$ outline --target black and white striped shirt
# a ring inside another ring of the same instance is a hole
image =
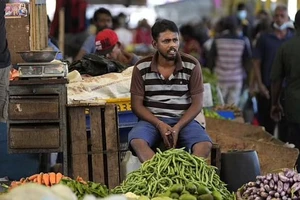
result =
[[[131,88],[130,90],[131,94],[142,96],[144,97],[144,106],[148,108],[156,117],[181,117],[190,106],[191,104],[191,96],[196,94],[203,93],[203,86],[201,68],[199,62],[193,57],[183,53],[178,54],[176,59],[174,72],[167,80],[158,72],[157,65],[157,60],[158,54],[156,53],[155,55],[144,58],[137,62],[134,68],[132,76]]]

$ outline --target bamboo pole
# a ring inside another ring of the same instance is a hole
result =
[[[64,55],[64,51],[65,35],[65,11],[63,7],[59,12],[59,38],[58,42],[59,44],[59,48],[62,54],[63,55]]]

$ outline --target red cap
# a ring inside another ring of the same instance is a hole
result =
[[[112,51],[112,50],[119,40],[117,35],[113,30],[109,29],[105,29],[101,31],[96,35],[95,42],[95,44],[96,52],[100,54],[104,55]]]

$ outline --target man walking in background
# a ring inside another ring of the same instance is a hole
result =
[[[270,116],[271,103],[270,98],[270,88],[271,84],[270,75],[273,62],[277,51],[279,47],[293,36],[292,32],[288,28],[287,24],[288,20],[288,15],[287,8],[282,5],[276,7],[274,15],[274,22],[272,25],[273,30],[270,32],[262,34],[257,41],[256,45],[253,52],[253,59],[255,78],[258,85],[259,90],[259,94],[256,96],[258,105],[258,121],[260,125],[265,127],[266,131],[272,134],[274,133],[275,123]]]
[[[299,105],[300,97],[300,58],[299,54],[300,48],[300,11],[298,11],[295,17],[296,36],[281,46],[278,51],[272,67],[271,76],[271,98],[272,102],[271,113],[271,117],[275,122],[279,122],[284,114],[287,120],[288,130],[284,132],[287,136],[286,138],[287,142],[294,144],[299,150],[300,146],[300,103]],[[285,97],[284,110],[280,101],[280,97],[283,92]],[[297,166],[297,170],[300,171],[300,161],[298,157]],[[285,85],[284,89],[282,88],[283,80],[285,80]]]

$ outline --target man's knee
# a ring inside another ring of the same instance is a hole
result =
[[[134,149],[138,148],[143,147],[146,145],[148,146],[148,144],[145,140],[141,139],[132,139],[130,142],[130,146]]]
[[[196,143],[193,147],[193,154],[197,156],[207,158],[209,155],[211,151],[212,147],[212,143],[207,141],[208,142],[200,142]]]

